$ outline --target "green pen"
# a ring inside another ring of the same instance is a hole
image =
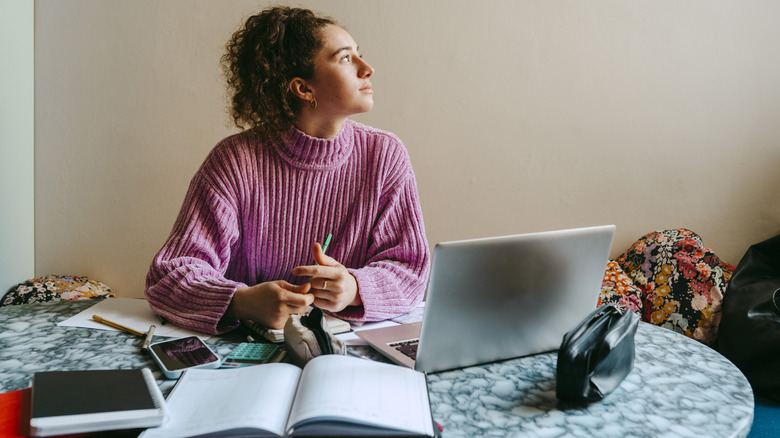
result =
[[[322,245],[322,249],[324,255],[329,245],[332,238],[332,233],[328,233],[323,244]],[[308,280],[309,283],[313,277],[311,275]],[[315,260],[315,265],[319,265],[318,264]]]
[[[330,243],[332,237],[332,233],[328,233],[322,246],[323,255],[325,253]]]

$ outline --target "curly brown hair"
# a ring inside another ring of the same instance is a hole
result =
[[[317,16],[312,10],[287,7],[272,7],[248,18],[242,28],[235,32],[226,45],[227,52],[220,59],[227,79],[228,90],[232,95],[230,114],[237,128],[254,130],[264,141],[275,141],[290,129],[300,111],[301,101],[289,91],[289,82],[296,77],[311,79],[314,74],[314,58],[322,46],[320,30],[328,24],[337,24],[332,18]]]

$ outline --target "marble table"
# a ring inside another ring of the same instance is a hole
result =
[[[444,427],[445,437],[710,437],[745,437],[749,432],[753,416],[753,393],[747,380],[737,368],[715,351],[693,340],[668,330],[642,323],[636,335],[636,361],[634,369],[618,389],[599,402],[584,406],[567,406],[559,404],[555,396],[555,370],[557,354],[550,353],[428,375],[431,403],[435,420]],[[113,368],[121,369],[147,367],[152,368],[164,393],[169,391],[174,381],[165,380],[150,358],[139,353],[141,339],[124,333],[71,327],[59,327],[55,325],[94,304],[85,300],[53,303],[0,307],[0,393],[28,387],[35,371],[55,370]],[[240,332],[213,338],[208,341],[220,355],[225,355],[244,338]],[[350,345],[350,354],[376,360],[385,360],[368,346]]]
[[[583,407],[560,405],[555,396],[555,374],[557,354],[549,353],[428,376],[434,419],[444,425],[456,425],[456,430],[445,436],[484,437],[675,437],[746,437],[752,424],[754,397],[748,381],[738,369],[720,354],[698,342],[672,331],[642,322],[636,336],[636,359],[634,369],[617,389],[599,402]]]

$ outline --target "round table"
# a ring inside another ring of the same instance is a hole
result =
[[[754,397],[748,381],[736,367],[716,351],[694,340],[669,330],[641,322],[636,335],[636,357],[634,369],[617,389],[602,400],[583,407],[569,407],[559,404],[555,395],[557,353],[548,353],[453,371],[427,375],[434,419],[444,426],[446,437],[672,437],[746,437],[752,424]]]
[[[754,397],[749,383],[737,368],[717,352],[698,342],[669,330],[641,323],[636,335],[636,359],[634,369],[617,389],[601,401],[582,407],[569,407],[558,404],[555,394],[556,353],[549,353],[428,375],[430,399],[434,418],[444,429],[444,437],[703,437],[746,437],[752,424]],[[151,367],[164,393],[169,391],[175,381],[164,379],[152,360],[138,351],[143,339],[125,333],[72,327],[59,327],[58,323],[93,305],[95,301],[66,301],[53,303],[0,307],[0,392],[27,388],[35,371]],[[242,334],[234,333],[207,340],[221,356],[227,355],[243,338]],[[350,353],[376,360],[385,360],[369,346],[350,345]]]

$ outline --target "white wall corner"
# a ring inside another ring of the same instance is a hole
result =
[[[13,285],[34,276],[34,2],[30,0],[4,0],[0,5],[0,57],[3,61],[0,70],[0,207],[3,211],[0,215],[0,297]]]

